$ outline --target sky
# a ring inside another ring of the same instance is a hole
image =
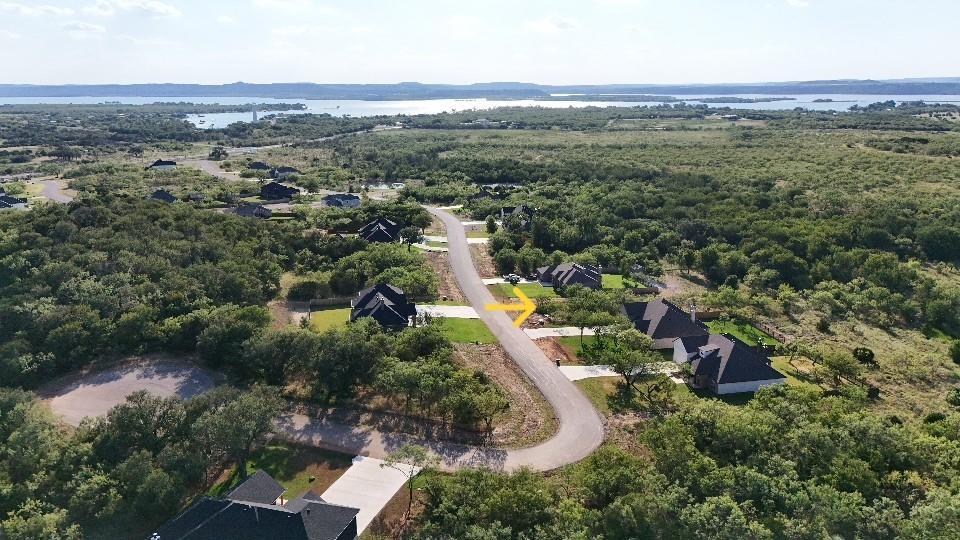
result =
[[[458,83],[516,81],[546,84],[679,83],[751,82],[859,78],[960,77],[957,24],[960,2],[953,0],[529,0],[157,0],[0,0],[0,84],[211,83],[239,82],[393,83],[397,82]]]

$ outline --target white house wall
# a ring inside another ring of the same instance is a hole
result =
[[[729,394],[750,392],[754,392],[763,387],[782,384],[786,383],[786,378],[757,381],[751,381],[736,383],[721,384],[717,386],[716,394],[720,395]]]

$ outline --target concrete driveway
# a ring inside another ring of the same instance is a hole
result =
[[[320,496],[327,503],[360,509],[357,517],[358,533],[362,534],[372,521],[404,485],[409,474],[419,474],[419,469],[410,465],[396,464],[403,471],[384,466],[386,461],[368,457],[359,456],[354,458],[352,466]]]
[[[160,397],[177,397],[185,399],[205,392],[217,386],[217,377],[187,362],[168,360],[143,360],[116,366],[94,373],[77,376],[54,384],[39,393],[40,397],[46,399],[54,413],[62,417],[68,424],[76,426],[86,417],[104,416],[111,408],[124,402],[130,394],[143,390]]]

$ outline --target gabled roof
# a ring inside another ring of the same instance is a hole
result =
[[[360,228],[358,235],[368,241],[373,242],[393,242],[399,239],[400,226],[391,220],[380,217]]]
[[[298,169],[288,166],[281,166],[273,169],[274,174],[282,174],[301,173]]]
[[[767,357],[734,336],[712,334],[706,337],[702,336],[682,338],[681,343],[688,354],[696,352],[690,363],[695,376],[704,376],[721,384],[784,379],[785,376],[772,367]]]
[[[28,202],[27,199],[19,198],[10,196],[3,194],[5,195],[0,195],[0,203],[8,205],[12,207],[19,204],[25,204]]]
[[[349,202],[358,203],[360,202],[360,197],[353,194],[330,194],[323,197],[322,201],[329,206],[341,206],[345,203]]]
[[[266,219],[272,217],[272,211],[269,209],[261,205],[249,204],[244,204],[237,207],[234,212],[237,215],[243,217],[252,217]]]
[[[152,164],[147,168],[151,168],[165,166],[175,166],[178,164],[174,161],[158,159]]]
[[[677,306],[663,299],[658,299],[650,302],[639,302],[625,304],[621,311],[634,325],[637,330],[646,334],[655,341],[660,340],[670,340],[662,346],[672,346],[673,339],[691,336],[701,336],[706,337],[709,333],[709,329],[701,322],[692,320],[690,316]]]
[[[247,168],[253,170],[270,170],[273,168],[264,162],[256,161],[247,165]]]
[[[261,187],[261,197],[265,199],[286,199],[301,194],[298,189],[276,182],[271,182]]]
[[[576,285],[582,285],[591,288],[600,288],[602,285],[602,276],[599,268],[592,265],[586,265],[578,263],[565,263],[557,265],[541,267],[536,271],[541,280],[552,283],[556,287],[560,287]]]
[[[268,539],[295,540],[334,540],[356,537],[357,531],[356,518],[358,509],[329,504],[312,491],[284,506],[274,505],[284,490],[268,474],[258,471],[236,489],[225,499],[203,498],[161,527],[151,538],[157,540],[253,540]],[[280,492],[267,503],[253,501],[248,499],[258,498],[264,500],[273,496],[279,487]],[[245,490],[250,494],[241,494],[242,499],[236,494]]]
[[[351,312],[351,322],[363,317],[371,317],[382,325],[389,327],[400,327],[407,326],[411,317],[416,316],[416,305],[409,301],[403,291],[390,285],[378,284],[373,287],[360,291],[357,298],[353,303],[353,308]]]
[[[268,474],[262,470],[258,470],[241,484],[227,495],[227,499],[239,502],[248,502],[264,504],[274,504],[283,494],[286,490],[275,480]]]
[[[170,203],[174,202],[178,200],[174,195],[167,191],[162,189],[158,189],[152,194],[150,198],[152,199],[159,200],[165,202]]]

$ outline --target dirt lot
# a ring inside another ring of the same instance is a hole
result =
[[[465,298],[458,285],[449,263],[447,254],[439,252],[426,252],[424,254],[434,272],[438,277],[438,297],[457,302],[464,302]]]
[[[561,361],[561,365],[579,365],[580,363],[577,358],[571,358],[564,349],[563,349],[555,338],[543,338],[534,340],[538,347],[546,354],[549,359],[554,361],[558,359]]]
[[[498,275],[486,245],[478,244],[473,244],[469,246],[474,263],[481,278],[490,278],[497,277]]]
[[[493,433],[494,444],[503,447],[518,447],[527,446],[546,439],[556,431],[557,425],[551,408],[542,395],[530,382],[515,363],[510,359],[499,345],[456,345],[456,361],[467,367],[483,372],[507,393],[511,408],[506,415],[500,419]]]

